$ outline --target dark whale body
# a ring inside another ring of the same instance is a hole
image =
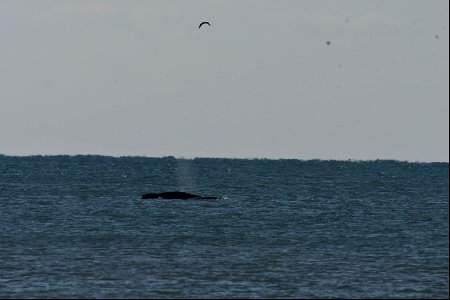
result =
[[[212,200],[214,200],[218,199],[218,197],[210,196],[205,197],[189,193],[175,191],[177,192],[150,193],[147,193],[142,195],[142,199],[180,199],[184,200],[191,199]]]
[[[210,26],[212,25],[208,22],[204,22],[200,23],[200,24],[198,28],[201,29],[199,28],[203,27],[201,26],[206,24]]]

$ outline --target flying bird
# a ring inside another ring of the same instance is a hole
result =
[[[199,29],[200,29],[202,25],[206,24],[210,26],[212,25],[208,22],[202,22],[201,24],[200,22]]]

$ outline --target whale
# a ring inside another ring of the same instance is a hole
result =
[[[210,23],[205,21],[205,22],[200,23],[199,28],[198,26],[199,30],[202,26],[202,25],[206,25],[206,24],[210,26],[212,25]]]
[[[173,192],[151,193],[147,193],[142,195],[141,199],[166,199],[171,200],[175,199],[186,200],[190,199],[205,200],[215,200],[219,199],[219,197],[213,196],[202,196],[185,192],[175,191]]]

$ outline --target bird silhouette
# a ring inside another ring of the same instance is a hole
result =
[[[200,24],[198,28],[200,29],[202,25],[206,24],[210,26],[212,25],[208,22],[203,22],[201,23]]]

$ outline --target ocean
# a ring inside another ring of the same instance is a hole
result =
[[[235,159],[198,158],[194,159],[88,156],[36,156],[22,157],[0,156],[0,298],[449,298],[449,163],[416,163],[385,160],[357,161]],[[143,193],[164,191],[183,191],[206,196],[221,196],[220,200],[184,200],[140,199]]]

